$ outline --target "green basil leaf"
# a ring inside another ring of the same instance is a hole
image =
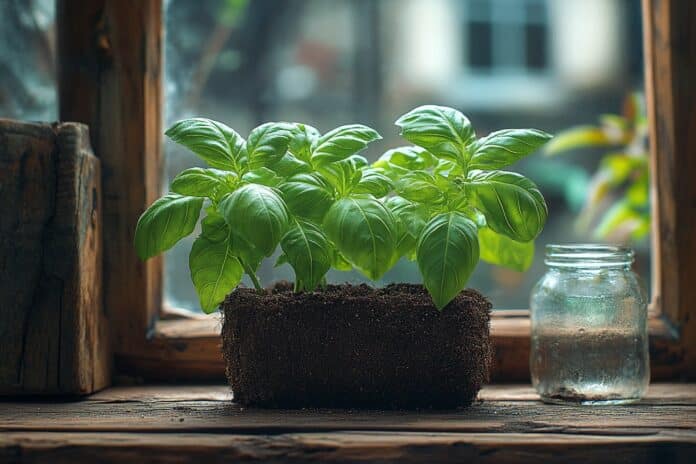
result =
[[[173,179],[170,187],[173,192],[186,196],[205,197],[216,199],[227,193],[230,193],[235,187],[238,180],[236,174],[231,172],[214,169],[208,169],[197,167],[184,170]]]
[[[269,168],[281,177],[287,178],[300,173],[307,173],[312,172],[312,167],[307,163],[297,158],[288,152],[280,160]]]
[[[351,165],[355,171],[360,171],[369,166],[369,161],[364,156],[355,154],[350,156],[344,160],[339,161],[339,163],[346,163]]]
[[[138,256],[144,260],[159,254],[175,245],[178,241],[187,236],[193,231],[198,220],[204,198],[184,196],[174,193],[170,193],[155,201],[141,216],[138,221],[135,232],[135,245]]]
[[[252,244],[246,240],[235,230],[231,228],[229,238],[230,246],[234,255],[238,257],[243,266],[246,266],[251,272],[256,272],[260,265],[266,255]]]
[[[397,222],[398,229],[397,252],[400,257],[405,256],[412,261],[416,258],[415,252],[417,241],[428,219],[429,215],[427,208],[422,205],[418,205],[399,196],[393,196],[385,200],[385,205],[393,214]]]
[[[442,309],[465,288],[467,282],[479,259],[479,243],[477,237],[477,228],[473,221],[461,213],[451,212],[437,215],[429,221],[423,230],[417,244],[417,262],[425,285],[432,297],[435,305],[438,309]]]
[[[423,203],[434,204],[443,201],[443,190],[437,184],[436,178],[430,173],[423,171],[415,171],[404,175],[396,182],[396,190],[398,194],[408,200]]]
[[[426,150],[417,146],[406,146],[388,150],[374,163],[374,167],[381,167],[387,169],[394,166],[410,170],[421,170],[428,169],[435,166],[438,161]]]
[[[289,145],[288,149],[294,156],[303,161],[308,163],[321,135],[317,129],[309,125],[297,123],[294,128],[291,141]]]
[[[219,211],[235,235],[237,235],[257,249],[263,256],[270,256],[276,248],[288,225],[288,214],[286,206],[279,194],[274,189],[257,184],[248,184],[241,187],[223,199],[219,205]]]
[[[274,267],[276,267],[276,268],[288,263],[288,259],[286,255],[283,253],[281,253],[276,260]]]
[[[317,173],[311,174],[300,174],[293,176],[279,186],[289,211],[296,216],[321,221],[327,211],[330,207],[334,200],[330,185]]]
[[[321,281],[331,266],[332,260],[332,248],[322,229],[309,222],[300,220],[294,220],[290,228],[281,240],[281,247],[287,260],[294,270],[295,274],[295,291],[313,291]]]
[[[469,169],[494,170],[507,166],[536,151],[553,137],[549,133],[534,129],[507,129],[494,132],[476,142],[474,151],[469,164]]]
[[[361,167],[362,161],[358,158],[351,157],[344,160],[334,162],[319,168],[319,172],[338,193],[341,196],[345,196],[360,182],[362,175]]]
[[[524,272],[531,266],[534,256],[534,241],[524,242],[515,241],[504,235],[497,233],[487,227],[479,229],[478,235],[480,250],[480,256],[482,260],[492,264],[502,266],[520,272]]]
[[[268,168],[264,167],[260,167],[247,172],[242,176],[242,179],[247,182],[252,183],[263,185],[271,187],[277,187],[283,180],[283,178],[279,176],[272,170]]]
[[[204,236],[199,236],[194,242],[189,257],[189,266],[192,280],[200,301],[201,308],[207,313],[213,312],[222,302],[227,294],[233,290],[240,282],[243,274],[243,269],[241,263],[233,254],[228,240],[216,241],[209,240]]]
[[[241,160],[244,155],[244,140],[237,132],[220,122],[202,118],[194,118],[178,121],[164,133],[173,141],[184,146],[189,149],[205,161],[212,167],[224,170],[238,172]]]
[[[270,122],[261,125],[252,130],[249,135],[247,140],[246,147],[249,163],[249,168],[253,170],[258,168],[271,166],[280,160],[286,153],[295,129],[294,125],[282,122]]]
[[[463,170],[461,166],[453,162],[445,160],[439,160],[439,161],[433,170],[433,174],[438,175],[445,177],[451,178],[457,176],[463,175]]]
[[[207,215],[201,220],[201,230],[202,228],[201,236],[204,236],[208,240],[214,242],[219,242],[227,240],[230,234],[229,228],[223,217],[215,210],[210,207],[207,211]]]
[[[206,209],[207,215],[201,222],[202,230],[201,236],[204,236],[208,240],[214,242],[227,241],[232,254],[237,257],[243,266],[247,266],[253,273],[257,270],[264,257],[262,253],[251,244],[245,240],[234,230],[230,229],[226,221],[213,205]]]
[[[352,264],[337,250],[333,247],[332,260],[332,267],[337,270],[346,272],[352,270],[353,268]]]
[[[355,193],[362,193],[371,194],[377,198],[381,198],[389,194],[392,188],[392,183],[389,178],[375,169],[368,168],[364,170],[363,169],[360,181],[353,187],[352,192]]]
[[[393,196],[385,200],[385,205],[394,215],[398,222],[403,223],[409,234],[415,238],[419,237],[426,223],[429,219],[430,214],[427,206],[415,203],[398,196]]]
[[[353,124],[339,127],[327,133],[320,137],[314,150],[312,157],[312,162],[317,167],[345,159],[355,154],[364,149],[371,142],[382,138],[375,130],[363,125],[357,124]]]
[[[473,206],[480,210],[485,215],[488,226],[496,232],[503,234],[514,240],[524,242],[530,241],[537,237],[543,228],[547,218],[548,212],[547,206],[541,193],[532,181],[519,174],[505,171],[480,171],[476,170],[470,172],[466,184],[466,190],[469,194]]]
[[[425,105],[414,109],[399,118],[395,124],[401,128],[401,135],[412,143],[425,149],[437,157],[451,160],[459,163],[468,161],[468,147],[475,139],[475,134],[470,122],[461,112],[451,108],[432,105]]]
[[[381,203],[371,196],[344,198],[335,202],[326,214],[323,223],[326,234],[348,261],[371,279],[377,280],[398,261],[396,249],[398,228],[393,214]]]

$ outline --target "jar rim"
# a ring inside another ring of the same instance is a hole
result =
[[[582,244],[550,244],[546,246],[545,265],[552,267],[595,268],[620,267],[626,267],[631,265],[634,261],[634,251],[629,247],[616,245],[588,244],[580,243]]]

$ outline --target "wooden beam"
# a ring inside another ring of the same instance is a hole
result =
[[[145,351],[146,335],[154,323],[161,303],[162,259],[154,259],[143,264],[136,256],[133,246],[133,234],[139,215],[160,193],[161,154],[162,5],[162,0],[57,0],[60,119],[89,124],[94,150],[102,161],[104,202],[104,301],[111,323],[115,353],[139,353]]]
[[[680,355],[677,372],[690,378],[696,378],[696,286],[693,281],[696,274],[696,184],[693,180],[696,171],[696,66],[696,3],[690,0],[643,0],[646,67],[646,90],[650,131],[653,186],[653,247],[656,263],[655,291],[658,299],[657,303],[664,315],[679,334],[680,346],[676,354]]]
[[[109,351],[108,327],[102,304],[101,238],[101,197],[99,160],[91,152],[87,128],[79,123],[45,124],[0,120],[0,268],[4,272],[0,284],[0,394],[88,394],[109,385],[111,361]]]

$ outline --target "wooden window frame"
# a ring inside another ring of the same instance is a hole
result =
[[[208,317],[181,317],[162,309],[162,258],[140,263],[133,250],[133,232],[140,213],[159,196],[162,167],[162,145],[163,13],[161,0],[57,0],[59,87],[59,119],[88,123],[95,152],[102,160],[104,211],[104,303],[109,317],[117,373],[153,379],[222,379],[224,367],[220,352],[219,319]],[[696,172],[696,119],[692,110],[696,105],[696,59],[696,34],[691,27],[696,21],[696,7],[687,0],[662,1],[643,0],[646,89],[650,128],[653,207],[654,296],[650,311],[651,356],[653,379],[696,378],[696,286],[692,282],[696,273],[696,184],[688,176]],[[492,315],[491,330],[496,348],[494,380],[528,380],[529,316],[526,310],[501,310]]]

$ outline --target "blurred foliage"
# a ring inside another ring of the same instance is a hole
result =
[[[219,21],[228,27],[233,27],[237,25],[243,16],[248,4],[249,0],[225,0],[220,9]]]
[[[650,226],[648,131],[643,94],[633,93],[626,98],[622,115],[608,114],[600,115],[598,126],[586,125],[570,128],[558,134],[545,148],[545,155],[552,156],[568,153],[581,149],[596,148],[606,148],[598,167],[590,182],[583,208],[579,216],[577,224],[581,229],[593,229],[593,235],[599,239],[623,242],[637,242],[642,240],[649,234]]]

